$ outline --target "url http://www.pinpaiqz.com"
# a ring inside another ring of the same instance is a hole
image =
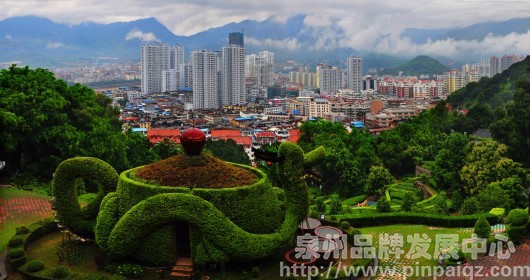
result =
[[[307,266],[303,264],[285,264],[281,261],[280,266],[280,277],[305,277],[308,279],[315,279],[324,277],[329,279],[338,278],[349,277],[385,275],[406,279],[410,277],[428,277],[432,279],[436,279],[444,277],[454,277],[458,279],[466,278],[471,279],[482,277],[530,277],[530,266],[493,266],[489,267],[465,265],[457,266],[452,266],[445,268],[441,266],[406,266],[402,267],[388,266],[379,266],[375,267],[369,266],[365,267],[343,266],[341,262],[335,263],[330,263],[329,266]]]

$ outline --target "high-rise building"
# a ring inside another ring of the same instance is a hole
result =
[[[167,70],[163,70],[161,74],[161,80],[162,86],[161,91],[163,92],[167,92],[176,91],[181,88],[180,74],[180,70],[178,69],[169,69]]]
[[[160,43],[148,43],[148,44],[141,46],[141,85],[142,93],[146,94],[162,92],[162,71],[169,69],[170,53],[169,48],[167,45]]]
[[[241,32],[231,32],[233,33],[229,33],[229,40],[228,45],[235,45],[239,46],[244,47],[244,34]]]
[[[499,73],[500,73],[499,68],[499,60],[494,54],[490,59],[489,61],[490,65],[490,74],[489,76],[491,77]]]
[[[236,105],[245,103],[245,54],[246,50],[243,46],[243,33],[229,33],[229,42],[235,43],[222,48],[222,63],[221,74],[222,86],[221,105]],[[233,34],[239,34],[237,36]]]
[[[320,65],[318,68],[318,75],[320,90],[320,94],[326,94],[331,95],[337,92],[341,88],[342,82],[342,69],[337,67],[332,67],[324,65]]]
[[[218,78],[219,66],[219,60],[217,52],[206,50],[191,51],[191,61],[193,72],[193,105],[194,109],[217,108],[219,107],[219,82]]]
[[[184,64],[184,48],[181,44],[177,44],[173,46],[172,46],[170,50],[170,69],[177,69],[179,64]]]
[[[272,86],[273,84],[274,53],[268,51],[264,51],[257,54],[252,54],[246,55],[245,60],[245,76],[251,80],[253,86]]]
[[[357,93],[363,92],[362,91],[362,58],[353,56],[349,56],[347,60],[347,87]]]
[[[514,55],[504,55],[501,59],[500,73],[508,69],[512,64],[517,62],[518,60],[518,58]]]

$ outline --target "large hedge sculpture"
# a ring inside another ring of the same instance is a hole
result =
[[[302,177],[304,170],[308,165],[318,162],[325,154],[323,147],[305,155],[299,146],[293,143],[285,142],[280,145],[278,155],[282,159],[279,164],[278,175],[281,180],[282,190],[275,190],[271,185],[266,174],[251,167],[233,164],[234,167],[247,169],[256,175],[257,180],[253,185],[219,189],[176,187],[163,186],[139,180],[135,176],[136,169],[125,171],[120,175],[116,192],[111,192],[102,200],[95,230],[96,242],[110,258],[117,259],[133,257],[155,264],[173,264],[172,245],[172,224],[177,221],[184,221],[189,224],[193,262],[198,265],[213,262],[225,262],[229,260],[252,260],[264,258],[278,253],[292,242],[297,226],[306,217],[308,206],[307,188]],[[58,170],[55,178],[62,178],[64,170]],[[279,201],[278,197],[284,197],[283,201]],[[70,180],[77,178],[71,175]],[[62,216],[62,211],[57,209]]]
[[[67,227],[73,232],[84,237],[94,237],[94,229],[96,222],[96,218],[99,212],[101,202],[105,196],[116,189],[118,179],[118,175],[114,168],[104,161],[95,158],[85,157],[76,157],[62,162],[58,167],[54,175],[52,183],[52,191],[55,198],[54,205],[61,223]],[[86,180],[92,180],[98,187],[97,195],[92,201],[82,208],[78,201],[78,194],[74,182],[79,178]]]

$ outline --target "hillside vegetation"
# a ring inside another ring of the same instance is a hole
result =
[[[401,70],[403,76],[412,75],[414,76],[425,74],[435,74],[439,75],[449,70],[449,68],[430,56],[420,55],[406,63],[390,69],[384,71],[380,74],[398,75]]]

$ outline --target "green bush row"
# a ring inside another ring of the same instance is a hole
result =
[[[32,261],[18,268],[18,272],[22,275],[23,279],[32,280],[50,280],[65,279],[88,280],[125,280],[126,277],[118,275],[106,275],[94,273],[83,273],[73,272],[66,268],[61,266],[53,268],[41,267],[43,268],[37,271],[32,271],[34,268],[32,263],[36,261]],[[67,276],[62,278],[61,276]]]
[[[484,216],[490,224],[496,224],[500,222],[497,216],[490,214],[480,214],[456,216],[450,216],[419,213],[399,212],[397,213],[382,213],[360,216],[350,216],[352,217],[345,216],[341,217],[340,221],[347,221],[354,227],[359,227],[376,226],[394,224],[418,224],[445,227],[473,227],[480,216]]]
[[[364,195],[355,196],[342,201],[342,204],[348,206],[354,206],[360,203],[361,203],[366,200],[367,196],[367,195],[362,194]]]
[[[20,227],[16,229],[17,234],[14,235],[8,242],[8,256],[7,260],[12,268],[15,270],[26,263],[27,259],[27,256],[25,252],[26,245],[38,238],[53,231],[57,229],[57,226],[55,222],[52,218],[48,218],[33,224],[27,227]]]

